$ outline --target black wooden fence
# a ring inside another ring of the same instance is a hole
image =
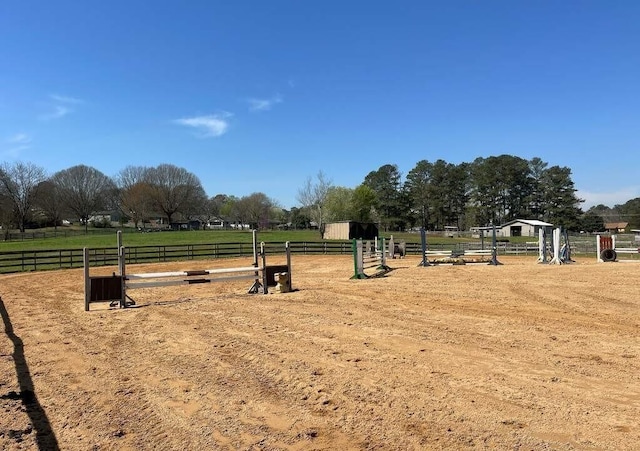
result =
[[[179,245],[158,245],[136,246],[127,247],[127,263],[148,263],[240,257],[253,255],[252,243],[226,243]],[[9,273],[58,269],[79,268],[83,266],[83,249],[73,249],[13,251],[0,253],[0,273]],[[290,242],[291,252],[299,254],[351,254],[351,242],[347,241],[339,242]],[[117,265],[118,259],[116,246],[105,248],[91,248],[89,252],[90,266],[98,266]],[[265,247],[265,253],[270,254],[284,253],[284,243],[267,243]]]
[[[152,245],[127,247],[127,263],[148,263],[253,256],[252,243],[215,243],[210,244],[176,245]],[[83,267],[83,249],[74,249],[14,251],[0,253],[0,273],[9,273],[55,269],[78,268]],[[352,253],[352,243],[348,241],[302,242],[290,242],[291,252],[295,254],[318,255],[344,255]],[[117,249],[114,247],[90,249],[90,266],[117,265]],[[498,255],[536,255],[538,251],[537,243],[498,243]],[[572,253],[577,254],[591,254],[595,257],[595,242],[584,242],[572,243]],[[458,243],[449,245],[429,245],[430,250],[456,249],[480,249],[479,243]],[[284,250],[284,243],[265,243],[266,254],[282,254]],[[405,244],[407,255],[421,255],[421,243],[409,242]]]

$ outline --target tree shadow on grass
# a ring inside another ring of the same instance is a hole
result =
[[[18,381],[20,389],[19,393],[12,391],[6,394],[0,395],[0,400],[5,399],[11,399],[16,400],[20,399],[35,431],[37,444],[39,450],[50,450],[55,451],[59,450],[59,446],[46,414],[39,402],[35,392],[30,372],[25,358],[23,342],[14,332],[9,316],[3,301],[0,297],[0,315],[3,321],[5,329],[5,333],[12,342],[14,347],[13,357]],[[22,435],[31,433],[33,431],[28,429],[23,431],[8,431],[8,436],[18,442],[22,440]]]

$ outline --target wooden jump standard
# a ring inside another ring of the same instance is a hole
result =
[[[393,257],[394,249],[393,237],[391,237],[388,247],[385,247],[385,238],[381,239],[382,248],[378,250],[378,239],[376,238],[374,247],[371,246],[371,242],[367,241],[366,243],[361,239],[353,239],[352,244],[352,252],[354,260],[354,274],[350,279],[366,279],[374,276],[365,274],[365,269],[377,268],[378,271],[375,276],[381,275],[391,270],[391,269],[386,263],[387,254]]]
[[[112,306],[119,305],[120,309],[136,304],[126,293],[130,289],[196,284],[235,280],[251,279],[254,281],[248,292],[267,294],[269,286],[281,287],[281,291],[289,291],[291,286],[291,269],[290,242],[285,242],[286,265],[266,265],[265,243],[261,243],[258,249],[256,231],[253,231],[253,266],[196,270],[132,274],[126,274],[126,247],[122,246],[122,238],[120,230],[118,236],[118,266],[119,274],[114,273],[110,276],[89,276],[89,249],[84,247],[85,311],[89,311],[89,303],[109,301]]]

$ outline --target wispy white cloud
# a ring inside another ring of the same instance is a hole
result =
[[[59,119],[69,114],[74,111],[66,106],[58,105],[53,106],[53,111],[44,114],[40,116],[41,119],[46,120]]]
[[[7,149],[1,152],[2,156],[6,158],[18,158],[22,152],[30,148],[31,146],[32,138],[25,133],[18,133],[5,140],[5,143],[8,144]]]
[[[582,205],[583,210],[587,210],[593,206],[602,204],[611,207],[618,204],[623,204],[632,199],[640,197],[640,185],[635,185],[626,187],[610,192],[593,192],[582,190],[577,190],[577,196],[585,201]]]
[[[50,94],[49,97],[53,100],[60,103],[69,104],[81,104],[85,102],[81,99],[76,98],[68,96],[64,96],[56,94]]]
[[[255,98],[250,98],[246,100],[249,104],[249,110],[253,112],[267,111],[271,109],[275,105],[283,102],[282,97],[278,94],[270,98],[265,99]]]
[[[13,159],[19,158],[22,152],[30,148],[30,146],[28,145],[22,145],[11,148],[10,148],[2,152],[3,157]]]
[[[227,132],[229,125],[228,119],[233,115],[227,112],[223,112],[217,114],[184,118],[178,119],[173,121],[174,123],[196,129],[200,137],[217,137],[221,136]]]
[[[84,100],[78,98],[56,94],[49,94],[48,98],[52,101],[49,106],[50,111],[41,115],[39,119],[46,120],[52,120],[64,117],[75,111],[74,107],[84,103]]]
[[[11,144],[28,145],[33,140],[25,133],[19,133],[15,135],[6,140],[6,142]]]

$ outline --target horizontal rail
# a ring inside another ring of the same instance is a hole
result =
[[[126,288],[129,289],[145,288],[156,287],[171,286],[191,284],[206,283],[222,281],[256,279],[256,275],[238,275],[236,276],[215,277],[207,278],[188,279],[178,280],[160,280],[126,283]]]
[[[614,249],[616,253],[631,254],[633,254],[640,253],[640,248],[617,248],[617,247]]]
[[[126,279],[152,279],[172,277],[179,277],[198,276],[212,274],[234,273],[241,272],[252,272],[261,271],[265,268],[252,266],[250,267],[226,268],[200,270],[202,271],[186,271],[164,272],[151,273],[131,274],[126,274]]]

